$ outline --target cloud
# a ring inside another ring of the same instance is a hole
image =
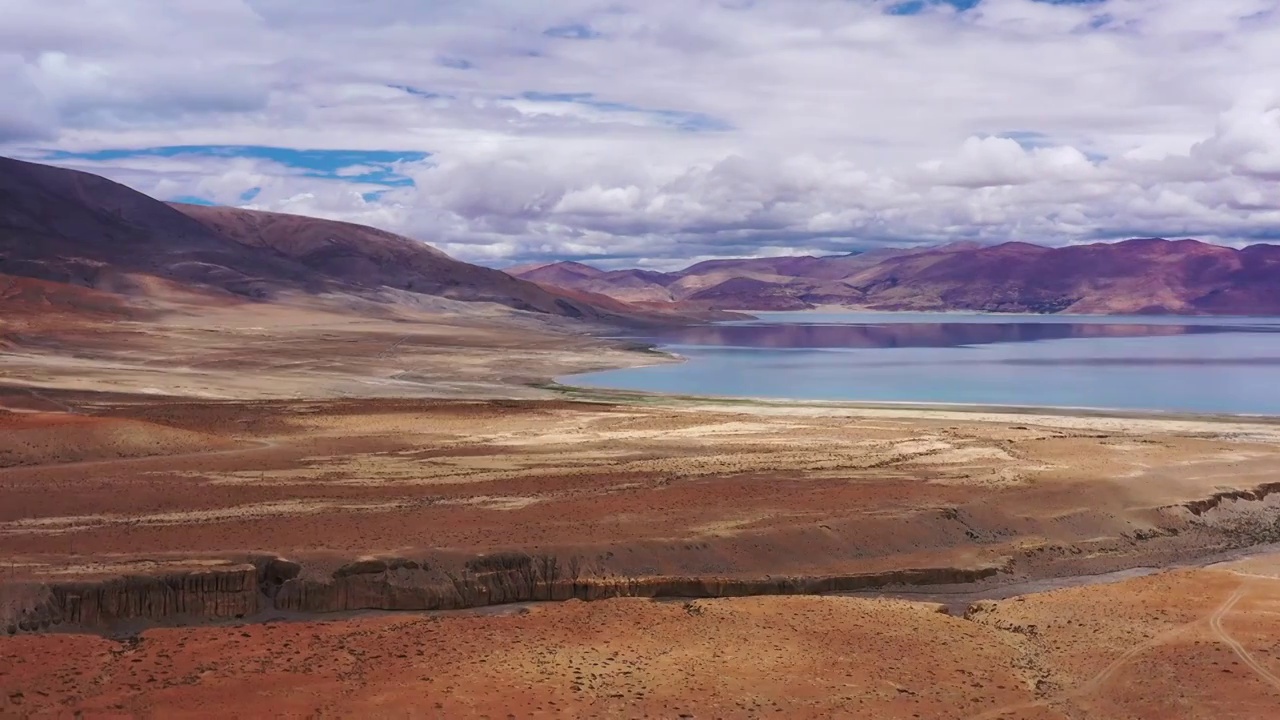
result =
[[[1256,94],[1220,117],[1215,134],[1210,138],[1192,148],[1191,157],[1223,172],[1233,173],[1263,181],[1280,181],[1280,94],[1268,92]]]
[[[959,151],[951,158],[922,163],[920,180],[943,185],[971,188],[983,188],[1051,181],[1086,181],[1098,169],[1076,148],[1061,146],[1042,146],[1029,149],[1015,139],[1003,137],[970,137],[961,146]]]
[[[21,58],[15,55],[0,54],[0,95],[5,101],[0,106],[0,146],[13,142],[51,139],[55,135],[52,128],[55,116],[47,100],[30,79]]]
[[[0,29],[0,93],[18,100],[0,107],[0,151],[91,169],[165,198],[186,197],[372,223],[434,243],[465,259],[498,264],[567,257],[666,267],[694,258],[779,252],[837,252],[862,247],[969,239],[1063,243],[1141,235],[1194,235],[1236,244],[1271,235],[1280,224],[1280,106],[1269,93],[1280,70],[1280,0],[1099,0],[1084,2],[1017,0],[624,0],[287,2],[283,0],[70,0],[57,8],[0,0],[7,21]]]
[[[618,122],[643,127],[663,127],[693,132],[716,131],[727,131],[733,129],[729,122],[700,113],[687,111],[643,108],[625,103],[601,100],[593,93],[552,93],[533,91],[527,91],[510,101],[521,114],[527,116],[549,115],[562,117],[575,116],[592,123]]]

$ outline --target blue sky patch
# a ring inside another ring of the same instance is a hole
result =
[[[411,95],[425,99],[455,99],[452,95],[422,89],[407,85],[387,85],[387,87],[401,91]]]
[[[168,199],[172,202],[182,203],[194,205],[213,206],[217,204],[204,198],[188,195],[180,195]]]
[[[661,124],[680,130],[692,132],[707,131],[730,131],[734,127],[726,121],[698,112],[661,109],[650,109],[624,103],[605,101],[597,99],[594,93],[556,93],[528,91],[521,94],[522,99],[533,102],[546,103],[564,103],[577,104],[608,113],[632,113],[647,116]]]
[[[425,99],[455,99],[455,96],[428,90],[421,89],[413,86],[405,85],[388,85],[387,87],[401,91],[411,95]]]
[[[303,176],[398,187],[413,186],[413,180],[397,172],[396,164],[407,162],[420,162],[430,157],[429,153],[409,151],[367,150],[311,150],[264,146],[193,145],[130,149],[111,149],[87,152],[52,151],[44,156],[46,160],[83,160],[99,162],[150,157],[168,158],[181,157],[247,158],[270,161],[291,168]]]
[[[888,5],[886,12],[892,15],[914,15],[922,12],[931,6],[938,5],[950,5],[961,11],[970,9],[978,5],[981,0],[905,0]]]
[[[572,23],[563,25],[551,27],[543,31],[543,35],[549,37],[565,39],[585,40],[601,37],[600,33],[596,31],[588,25],[577,23]]]
[[[995,137],[998,137],[1013,140],[1027,150],[1049,146],[1053,144],[1046,134],[1034,131],[1017,130],[1000,133]]]
[[[465,70],[473,69],[475,67],[473,63],[463,58],[446,56],[438,59],[438,63],[443,66],[456,69]]]
[[[1097,164],[1105,161],[1109,158],[1103,154],[1085,149],[1077,144],[1063,143],[1060,139],[1056,140],[1041,132],[1022,130],[1015,130],[997,134],[996,137],[1014,140],[1025,150],[1031,150],[1059,146],[1065,144],[1076,148],[1091,162]]]
[[[913,15],[921,13],[933,6],[948,5],[961,12],[973,9],[981,4],[982,0],[902,0],[888,4],[885,13],[893,15]],[[1103,3],[1107,0],[1033,0],[1037,2],[1055,5],[1086,5]]]

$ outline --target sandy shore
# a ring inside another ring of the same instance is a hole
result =
[[[0,379],[15,387],[169,397],[238,400],[390,397],[519,398],[554,397],[540,386],[554,376],[672,361],[664,354],[638,351],[634,342],[604,340],[584,333],[582,327],[537,317],[486,310],[483,304],[454,303],[450,312],[421,312],[388,319],[357,317],[284,304],[171,313],[156,321],[20,327],[22,343],[0,344]]]

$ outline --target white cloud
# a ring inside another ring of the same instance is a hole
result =
[[[382,187],[363,171],[380,165],[355,161],[326,178],[258,158],[188,157],[61,161],[93,169],[162,196],[194,195],[233,204],[254,187],[253,206],[368,222],[433,242],[466,259],[498,263],[559,256],[596,256],[612,262],[758,254],[767,247],[833,252],[860,245],[966,239],[1065,242],[1131,234],[1194,235],[1235,243],[1277,234],[1280,199],[1269,184],[1280,178],[1280,105],[1268,94],[1280,72],[1280,0],[1110,0],[1080,4],[985,0],[965,13],[938,2],[913,17],[886,14],[888,0],[555,0],[536,4],[514,0],[374,0],[360,4],[325,0],[71,0],[57,5],[1,0],[0,92],[17,100],[0,109],[0,144],[13,154],[187,145],[244,145],[427,152],[430,158],[398,167],[417,187]]]
[[[0,95],[4,100],[0,107],[0,144],[18,141],[43,140],[52,138],[55,115],[47,100],[31,80],[21,56],[0,53]]]
[[[1280,181],[1280,94],[1260,93],[1251,97],[1220,117],[1215,134],[1210,138],[1192,147],[1191,158],[1205,163],[1222,171],[1267,181]]]
[[[979,188],[1053,181],[1072,182],[1085,181],[1097,173],[1097,169],[1082,152],[1073,147],[1059,146],[1027,150],[1014,139],[1000,137],[970,137],[962,144],[958,153],[952,158],[921,163],[921,181],[972,188]]]

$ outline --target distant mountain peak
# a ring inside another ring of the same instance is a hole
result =
[[[647,278],[639,271],[610,271],[582,279],[565,272],[558,280],[569,286],[588,286],[594,292],[621,298],[662,297],[679,306],[725,310],[789,310],[828,306],[890,310],[964,310],[989,312],[1215,314],[1280,314],[1280,247],[1257,245],[1238,250],[1192,239],[1172,240],[1152,237],[1054,248],[1020,241],[989,245],[967,240],[937,246],[902,249],[879,248],[858,255],[704,260],[681,271]]]
[[[957,252],[979,250],[989,245],[973,240],[962,240],[946,243],[932,248],[933,250],[943,252]]]
[[[505,268],[505,272],[518,276],[540,270],[551,269],[569,270],[591,276],[599,275],[605,272],[593,266],[581,262],[565,260],[526,264]]]

